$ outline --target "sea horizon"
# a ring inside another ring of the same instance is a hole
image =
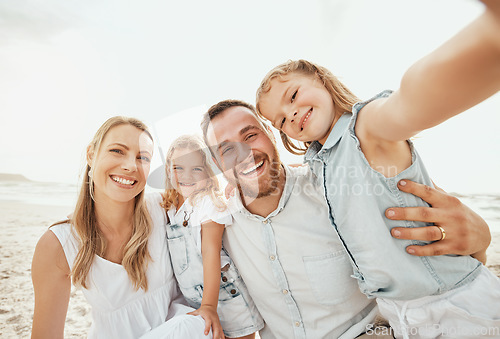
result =
[[[60,182],[49,182],[35,181],[27,178],[19,174],[5,173],[0,173],[0,201],[50,206],[59,206],[70,207],[75,206],[80,185]],[[495,194],[491,193],[485,193],[467,194],[454,192],[450,192],[450,194],[457,197],[464,203],[486,220],[492,232],[500,232],[500,193]],[[154,192],[159,190],[146,185],[146,192]]]

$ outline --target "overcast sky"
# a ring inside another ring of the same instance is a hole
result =
[[[471,0],[445,0],[405,1],[392,0],[238,1],[126,1],[92,0],[83,2],[60,0],[2,0],[0,4],[0,98],[1,126],[0,173],[21,173],[33,180],[77,183],[83,164],[83,151],[98,127],[109,117],[115,115],[135,116],[153,125],[161,119],[173,132],[159,131],[161,142],[165,145],[179,133],[196,131],[199,122],[189,114],[175,114],[182,111],[198,112],[222,99],[233,98],[254,102],[256,88],[265,74],[274,66],[289,59],[305,58],[327,67],[360,97],[366,99],[385,89],[396,89],[403,73],[412,63],[429,52],[475,18],[482,10],[482,4]],[[419,136],[416,140],[417,147],[436,183],[449,191],[464,193],[500,193],[500,132],[500,98],[498,94],[479,106]],[[282,151],[285,162],[302,162]],[[153,167],[161,163],[157,157]]]

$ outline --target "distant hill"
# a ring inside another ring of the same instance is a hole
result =
[[[26,182],[30,182],[33,180],[30,180],[23,176],[24,175],[16,174],[0,173],[0,181],[11,181]]]

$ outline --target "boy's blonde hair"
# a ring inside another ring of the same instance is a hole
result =
[[[76,232],[79,243],[79,247],[71,273],[72,282],[76,286],[87,288],[87,278],[96,255],[103,257],[107,246],[106,240],[98,226],[95,210],[95,202],[93,198],[94,183],[93,183],[91,166],[87,163],[83,178],[83,182],[73,215],[69,220],[57,223],[51,226],[67,222],[72,223],[72,232]],[[146,271],[148,263],[151,259],[148,249],[148,240],[152,227],[152,222],[144,198],[144,189],[135,198],[135,204],[132,233],[130,240],[124,245],[122,265],[125,269],[133,285],[137,289],[141,288],[147,291],[148,285]],[[101,144],[108,132],[114,127],[122,125],[131,125],[144,132],[153,140],[145,124],[138,119],[120,116],[116,116],[109,119],[99,128],[91,142],[88,149],[93,152],[95,157],[100,150]]]
[[[172,175],[170,172],[170,167],[172,164],[172,157],[175,150],[180,149],[188,149],[197,152],[201,155],[204,167],[207,174],[207,185],[202,189],[193,193],[190,199],[191,204],[194,206],[200,197],[207,195],[209,195],[215,206],[221,211],[225,209],[226,205],[222,197],[222,194],[219,183],[209,163],[209,156],[207,152],[207,147],[199,135],[182,135],[173,141],[167,152],[165,169],[166,173],[166,187],[162,205],[168,211],[172,205],[176,206],[179,201],[179,194],[175,188],[171,184]]]
[[[345,112],[352,112],[352,106],[360,100],[341,82],[328,69],[305,60],[301,59],[299,60],[290,60],[273,68],[263,79],[256,93],[256,110],[258,115],[264,118],[260,111],[260,100],[271,88],[271,81],[275,79],[279,81],[285,81],[285,76],[292,73],[299,73],[308,76],[314,77],[320,80],[330,94],[336,111],[342,114]],[[313,141],[303,142],[296,146],[292,141],[284,132],[280,130],[280,135],[285,148],[290,152],[297,155],[303,155]]]

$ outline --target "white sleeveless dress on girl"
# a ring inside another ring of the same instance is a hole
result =
[[[152,232],[148,241],[148,249],[152,259],[147,268],[148,290],[135,290],[123,266],[96,256],[88,276],[88,288],[81,288],[86,299],[92,307],[93,322],[87,338],[138,338],[142,336],[149,338],[208,338],[212,336],[204,336],[204,320],[199,316],[185,315],[194,310],[188,306],[178,287],[174,277],[167,244],[165,227],[166,221],[164,210],[160,205],[161,199],[160,193],[146,194],[147,205],[152,219]],[[78,239],[70,224],[61,224],[49,228],[57,237],[63,248],[68,263],[71,270],[78,251]]]

